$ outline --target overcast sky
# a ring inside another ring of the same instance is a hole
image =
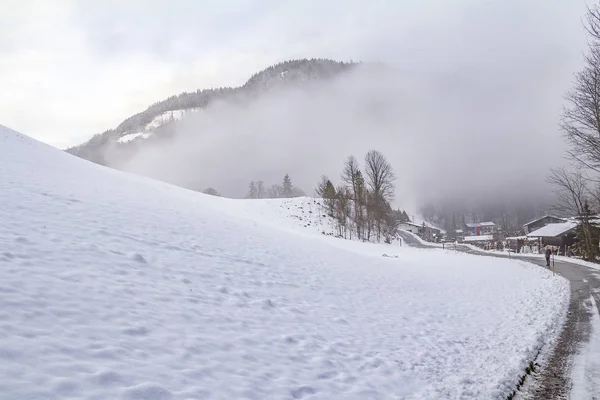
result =
[[[70,0],[0,0],[0,123],[61,148],[84,141],[93,134],[113,128],[124,119],[153,103],[178,92],[210,87],[240,85],[253,73],[271,64],[291,58],[322,57],[344,60],[382,61],[395,64],[408,71],[467,72],[471,70],[506,80],[520,68],[539,69],[532,91],[541,91],[552,97],[561,96],[575,70],[579,67],[584,46],[581,19],[585,10],[585,2],[578,0],[327,0],[173,0],[169,1],[135,0],[120,1]]]

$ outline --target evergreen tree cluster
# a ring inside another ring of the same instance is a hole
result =
[[[404,218],[408,219],[408,214],[399,210],[393,210],[390,204],[394,197],[394,189],[395,173],[391,165],[383,155],[376,150],[370,150],[365,157],[364,173],[355,157],[351,155],[347,157],[341,176],[342,183],[336,186],[327,176],[323,175],[315,190],[317,195],[324,199],[325,212],[337,222],[338,237],[351,238],[356,237],[361,240],[368,241],[375,240],[379,242],[383,239],[386,243],[390,243],[396,236],[398,225]]]
[[[264,183],[262,180],[254,181],[249,182],[249,189],[246,198],[251,199],[278,198],[289,198],[306,196],[303,190],[297,187],[293,186],[290,176],[286,174],[283,179],[281,184],[274,184],[268,187]]]

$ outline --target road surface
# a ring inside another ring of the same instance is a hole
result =
[[[555,260],[554,266],[556,273],[570,280],[571,296],[567,317],[558,341],[549,358],[546,366],[532,375],[533,381],[528,382],[524,391],[518,395],[522,399],[540,400],[569,399],[572,386],[571,372],[575,356],[582,347],[590,340],[592,311],[585,304],[592,295],[600,313],[600,271],[562,260]],[[476,251],[466,246],[456,245],[448,245],[448,249],[460,251],[480,256],[501,257],[507,258],[507,255]],[[400,235],[405,243],[409,246],[423,248],[432,248],[415,238],[413,234],[401,231]],[[544,258],[520,257],[516,254],[510,257],[537,264],[547,269]],[[600,399],[600,392],[598,392],[590,399]],[[594,372],[600,375],[600,370]]]

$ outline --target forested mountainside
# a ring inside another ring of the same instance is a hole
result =
[[[170,132],[168,125],[172,122],[183,119],[188,113],[202,109],[220,100],[227,101],[249,101],[265,92],[281,87],[332,79],[359,64],[354,62],[340,62],[328,59],[299,59],[285,61],[269,67],[251,76],[245,84],[239,87],[228,87],[205,89],[199,89],[193,92],[183,92],[151,105],[144,111],[129,117],[115,128],[95,135],[88,141],[80,145],[69,148],[65,151],[103,165],[113,166],[104,158],[104,150],[109,146],[116,146],[120,148],[116,150],[125,153],[133,152],[142,145],[142,138],[152,142],[169,136]]]

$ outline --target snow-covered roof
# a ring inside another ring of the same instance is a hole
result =
[[[493,235],[480,235],[478,236],[467,236],[462,239],[466,242],[474,242],[485,241],[489,241],[493,240]]]
[[[402,225],[408,225],[417,227],[421,227],[423,226],[412,222],[403,222],[399,224]]]
[[[578,222],[572,221],[568,221],[566,222],[549,224],[539,229],[532,232],[527,235],[529,237],[554,237],[559,236],[571,230],[579,225]]]
[[[548,217],[557,219],[562,221],[566,221],[566,219],[552,215],[547,214],[545,215],[537,218],[524,224],[523,226],[527,226]]]
[[[491,221],[486,221],[488,222],[470,223],[466,223],[465,225],[470,228],[481,227],[495,226],[496,225],[495,223]]]
[[[417,226],[422,227],[424,223],[426,227],[432,229],[439,230],[440,232],[445,234],[447,232],[446,231],[438,227],[427,221],[422,218],[414,218],[414,222],[410,222],[410,224],[413,224]]]

